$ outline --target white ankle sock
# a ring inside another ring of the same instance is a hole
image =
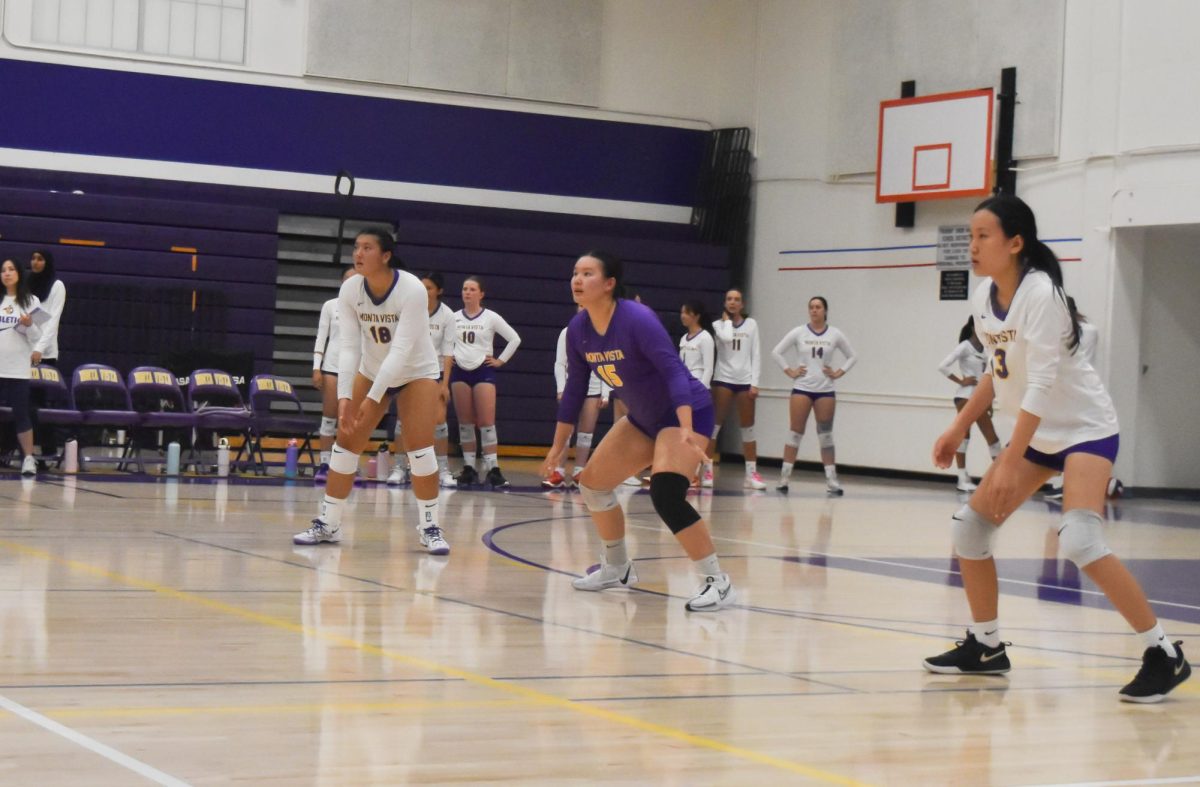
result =
[[[622,566],[629,562],[629,559],[624,538],[613,540],[603,540],[605,560],[608,565],[613,566]]]
[[[757,472],[757,461],[745,461],[745,471],[748,476],[756,472]]]
[[[439,499],[436,497],[430,500],[417,499],[420,527],[423,529],[433,526],[440,526],[439,521]]]
[[[825,465],[824,468],[825,475],[828,480],[837,481],[837,473],[835,465]]]
[[[1142,639],[1145,647],[1161,647],[1171,658],[1175,658],[1177,654],[1176,650],[1159,622],[1149,631],[1138,633]]]
[[[790,476],[794,468],[794,463],[784,462],[781,467],[780,480],[787,480]]]
[[[324,496],[320,506],[318,518],[323,522],[331,529],[335,529],[339,528],[342,515],[342,510],[346,501],[343,499],[339,499],[326,494]]]
[[[694,561],[694,565],[698,573],[703,576],[720,576],[719,560],[715,552],[713,554],[703,559]]]
[[[990,456],[993,459],[997,458],[1001,452],[1002,448],[1002,445],[1000,441],[989,444],[988,448]]]
[[[330,451],[321,451],[320,454],[320,463],[324,465],[328,465],[330,459],[331,453]]]
[[[981,622],[974,622],[970,625],[969,629],[980,643],[990,648],[997,648],[1000,644],[998,619],[994,620]]]

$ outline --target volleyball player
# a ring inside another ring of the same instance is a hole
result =
[[[836,473],[833,425],[836,408],[835,380],[840,379],[856,363],[856,356],[847,338],[839,329],[827,324],[828,304],[823,296],[815,296],[808,301],[809,322],[791,330],[772,351],[772,356],[794,383],[789,403],[790,419],[790,434],[784,447],[781,473],[777,489],[786,493],[810,412],[814,415],[828,494],[838,496],[844,494]],[[843,356],[840,365],[834,366],[836,352]],[[795,366],[790,365],[789,353],[798,360]]]
[[[21,470],[22,476],[34,476],[37,472],[37,464],[33,452],[33,432],[30,414],[30,396],[31,356],[42,332],[32,316],[37,312],[45,322],[46,313],[40,309],[40,300],[29,291],[29,284],[26,275],[13,259],[5,259],[0,265],[0,282],[3,286],[3,297],[0,301],[0,401],[4,401],[12,411],[12,419],[19,447],[23,455]]]
[[[328,465],[331,449],[337,433],[338,392],[338,362],[340,351],[340,341],[338,297],[324,301],[320,314],[314,349],[312,381],[314,386],[322,395],[322,416],[319,429],[320,466],[314,477],[314,483],[324,483],[327,479]],[[352,266],[343,271],[342,279],[343,283],[356,272]]]
[[[725,296],[723,317],[713,325],[716,342],[716,360],[712,382],[712,395],[715,413],[715,425],[706,455],[712,456],[717,449],[717,437],[730,409],[736,404],[741,430],[742,449],[745,462],[744,487],[759,490],[765,489],[766,485],[757,470],[757,447],[754,429],[755,409],[761,366],[758,326],[755,320],[745,315],[743,292],[738,289],[730,289]],[[701,484],[706,487],[712,486],[711,470],[707,469],[702,473]]]
[[[975,333],[974,317],[970,316],[959,333],[959,343],[950,354],[946,356],[938,367],[938,371],[959,386],[955,393],[953,401],[957,411],[961,411],[970,397],[984,372],[986,361],[982,345]],[[958,477],[957,490],[965,492],[973,491],[976,487],[966,469],[966,456],[969,445],[969,431],[957,451],[955,456]],[[976,425],[987,441],[989,452],[993,460],[999,455],[1002,447],[993,425],[990,408],[977,419]],[[960,374],[954,375],[954,367],[957,363]]]
[[[587,392],[581,409],[575,437],[575,465],[570,475],[566,475],[565,464],[557,467],[542,483],[543,487],[550,489],[559,489],[576,485],[590,454],[594,431],[599,418],[599,411],[608,406],[611,389],[593,372],[589,377]],[[561,402],[566,385],[568,370],[566,350],[566,338],[567,330],[564,326],[558,337],[554,370],[557,402]],[[565,462],[565,451],[561,459]]]
[[[613,490],[621,481],[647,465],[651,466],[650,500],[688,555],[701,579],[699,590],[686,604],[688,611],[714,611],[733,604],[735,595],[729,576],[722,572],[706,523],[686,499],[690,477],[701,460],[714,417],[707,389],[687,372],[658,317],[651,309],[621,297],[622,264],[614,255],[590,250],[576,261],[571,281],[573,297],[585,309],[567,325],[568,379],[559,408],[553,445],[542,468],[545,476],[559,465],[585,397],[589,372],[596,372],[628,406],[628,415],[618,420],[599,444],[580,477],[579,488],[604,545],[599,568],[572,582],[576,590],[591,591],[632,586],[638,578],[625,543],[625,517]]]
[[[464,466],[457,480],[460,486],[478,483],[475,428],[479,427],[482,460],[486,483],[494,487],[508,487],[508,482],[499,469],[497,455],[498,439],[495,424],[496,398],[496,370],[509,361],[520,345],[520,336],[499,314],[482,306],[485,290],[482,279],[472,275],[464,281],[462,289],[463,308],[455,313],[455,331],[451,377],[451,389],[458,422]],[[493,356],[493,342],[497,334],[508,343],[498,358]]]
[[[433,555],[448,554],[449,548],[439,524],[437,462],[434,450],[434,427],[437,419],[439,362],[429,334],[426,290],[415,276],[400,269],[389,230],[368,227],[357,235],[353,254],[355,275],[343,283],[338,298],[340,339],[338,388],[339,424],[337,439],[332,448],[324,498],[310,528],[292,537],[295,543],[305,545],[340,542],[342,513],[358,469],[359,457],[394,396],[402,419],[419,515],[417,528],[422,545]]]
[[[1005,645],[1000,639],[998,585],[993,546],[998,527],[1057,471],[1064,474],[1063,514],[1059,528],[1060,552],[1086,572],[1138,635],[1144,647],[1141,667],[1134,679],[1119,691],[1121,701],[1156,703],[1192,673],[1179,643],[1168,639],[1138,582],[1107,546],[1103,531],[1106,489],[1119,444],[1117,413],[1097,373],[1078,351],[1080,328],[1067,306],[1060,265],[1052,251],[1038,239],[1035,215],[1019,197],[1001,194],[981,202],[972,217],[970,251],[974,273],[991,279],[980,284],[972,300],[977,332],[989,358],[989,370],[948,430],[939,437],[932,452],[935,466],[947,468],[969,427],[991,404],[994,393],[999,407],[1017,418],[1011,440],[986,473],[967,505],[954,515],[952,537],[973,622],[956,648],[923,661],[927,670],[940,673],[1000,674],[1011,670]]]
[[[684,303],[681,308],[680,319],[685,331],[679,342],[679,355],[690,374],[711,390],[711,385],[715,361],[715,343],[713,338],[711,321],[702,303],[696,299]],[[712,463],[707,454],[700,468],[700,479],[707,478],[711,487],[712,471]]]

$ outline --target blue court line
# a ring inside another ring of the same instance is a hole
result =
[[[545,626],[557,627],[658,650],[769,675],[801,680],[810,683],[822,685],[848,693],[859,693],[855,689],[802,677],[798,678],[792,673],[774,670],[675,648],[657,643],[632,638],[549,620],[545,618],[496,608],[458,598],[391,585],[380,581],[333,571],[223,545],[162,531],[153,531],[158,535],[267,561],[280,563],[305,570],[328,574],[393,590],[405,591],[427,596],[436,600],[515,618]],[[558,521],[562,518],[542,518],[500,526],[504,528],[544,521]],[[494,531],[489,531],[483,535],[485,539]],[[567,572],[555,572],[573,576],[578,576]],[[527,562],[514,557],[514,562]],[[546,571],[550,569],[534,565]],[[668,596],[657,592],[655,595]],[[332,549],[339,547],[322,547]]]
[[[870,247],[849,247],[814,249],[783,250],[777,253],[784,255],[824,254],[843,253],[875,252],[917,249],[936,249],[939,244],[934,243],[930,244],[916,244]],[[1041,239],[1043,243],[1061,243],[1082,242],[1082,237],[1074,238]]]

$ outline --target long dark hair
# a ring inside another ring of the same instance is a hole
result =
[[[1062,269],[1058,259],[1052,250],[1038,238],[1036,219],[1032,210],[1024,201],[1014,195],[999,194],[985,200],[975,207],[975,211],[987,210],[997,217],[1007,238],[1020,236],[1024,242],[1019,262],[1025,268],[1043,271],[1051,278],[1056,294],[1067,306],[1067,296],[1064,289]],[[1068,347],[1072,351],[1078,347],[1080,339],[1080,326],[1076,315],[1068,307],[1072,329],[1072,337]]]
[[[975,336],[974,321],[973,315],[969,316],[961,329],[959,335],[959,339],[960,343],[964,341],[970,341]]]
[[[711,318],[704,305],[701,301],[693,299],[685,301],[682,305],[683,308],[696,315],[701,329],[710,333],[713,331]]]
[[[615,278],[615,285],[612,293],[614,300],[626,297],[626,290],[624,282],[624,265],[621,259],[614,254],[603,250],[591,249],[581,253],[580,257],[590,257],[600,261],[603,278]]]
[[[31,271],[29,278],[29,291],[43,301],[48,297],[52,286],[57,279],[53,254],[46,249],[35,249],[32,255],[41,255],[44,261],[44,267],[40,273]]]
[[[15,269],[17,276],[15,299],[18,305],[23,309],[28,309],[31,301],[31,297],[29,277],[19,264],[13,258],[3,258],[0,262],[0,268],[5,263],[12,263]],[[7,289],[3,292],[0,297],[7,294]]]

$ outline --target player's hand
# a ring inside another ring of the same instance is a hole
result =
[[[823,369],[825,375],[831,379],[837,379],[841,377],[844,373],[839,369],[834,369],[829,366],[824,366]]]
[[[322,387],[323,374],[319,368],[314,368],[312,374],[312,382],[314,387],[318,389]]]
[[[562,452],[556,449],[552,446],[548,452],[546,457],[541,467],[541,478],[549,478],[558,466],[558,459]]]
[[[31,363],[35,366],[41,363],[42,357],[42,352],[34,350],[31,355]]]
[[[800,368],[788,368],[784,370],[787,376],[792,379],[796,379],[804,375]]]
[[[796,374],[794,378],[795,379],[802,377],[807,375],[807,368],[805,365],[801,365],[795,368]]]
[[[962,441],[962,435],[953,429],[949,429],[937,439],[933,448],[932,456],[934,465],[941,469],[949,468]]]
[[[449,386],[447,385],[440,385],[438,394],[439,398],[439,403],[444,406],[448,405],[451,396]]]
[[[748,390],[748,395],[751,400],[755,400],[759,395],[759,391],[758,387],[754,386],[750,386]]]
[[[705,450],[698,445],[694,439],[697,435],[692,429],[680,427],[681,439],[683,446],[682,451],[685,456],[693,460],[697,463],[701,463],[707,460]]]
[[[967,376],[960,379],[960,384],[964,386],[973,386],[978,384],[978,379],[973,376]]]
[[[493,368],[499,368],[504,365],[504,361],[502,361],[492,356],[487,356],[484,361],[485,364]]]
[[[561,392],[556,394],[556,401],[561,404],[563,394]]]
[[[980,513],[996,522],[1003,522],[1021,502],[1017,469],[1009,464],[1002,455],[996,459],[987,474],[988,483],[981,485],[981,493],[978,503]]]
[[[32,325],[32,317],[28,314],[22,314],[19,318],[18,323],[23,326],[28,327]]]
[[[600,401],[600,406],[599,404],[600,409],[604,409],[608,408],[609,404],[609,399],[602,397]]]

